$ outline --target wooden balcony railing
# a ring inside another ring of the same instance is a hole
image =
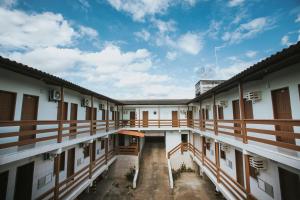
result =
[[[119,155],[138,155],[138,146],[136,145],[132,145],[128,146],[118,146],[116,149],[116,153]]]
[[[222,169],[217,167],[216,163],[212,161],[207,157],[202,155],[202,153],[200,150],[190,143],[180,143],[168,152],[168,160],[176,151],[183,150],[187,150],[192,153],[195,157],[199,159],[199,160],[203,165],[205,167],[209,170],[217,180],[219,176],[220,184],[221,184],[237,199],[247,199],[247,194],[246,189],[242,186],[233,178],[223,170]],[[248,194],[249,197],[252,194]]]

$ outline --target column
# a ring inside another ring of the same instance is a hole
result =
[[[240,112],[241,128],[241,133],[243,137],[243,142],[246,143],[247,143],[247,141],[246,128],[244,118],[245,120],[245,112],[244,108],[245,108],[244,104],[243,91],[243,84],[240,82],[238,86],[239,90],[239,106]]]
[[[217,181],[219,184],[220,180],[220,165],[219,150],[219,143],[216,139],[215,141],[215,159],[217,170]]]
[[[214,127],[214,131],[215,135],[218,135],[217,120],[217,114],[216,107],[215,92],[213,95],[213,113]]]
[[[250,168],[249,157],[250,157],[248,152],[244,150],[243,152],[244,158],[245,175],[246,189],[247,197],[249,197],[251,191],[250,186]]]
[[[64,107],[64,89],[62,85],[60,89],[61,91],[60,90],[61,96],[61,100],[59,101],[60,105],[60,111],[59,116],[60,116],[59,120],[58,129],[58,135],[57,142],[60,143],[62,142],[62,134],[63,122],[62,122],[64,111],[63,113]]]
[[[54,160],[55,158],[54,174],[55,172],[55,179],[54,194],[54,199],[57,200],[59,199],[59,179],[60,165],[61,153],[61,149],[59,149],[57,155],[56,153]]]

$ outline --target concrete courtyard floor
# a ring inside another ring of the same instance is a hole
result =
[[[210,200],[218,200],[222,198],[215,194],[215,189],[212,183],[206,178],[201,178],[194,173],[182,173],[179,179],[175,181],[175,186],[173,191],[169,188],[167,162],[165,155],[164,143],[146,143],[144,148],[142,161],[140,167],[140,173],[136,190],[131,188],[131,183],[124,178],[112,178],[113,176],[109,173],[114,170],[109,170],[108,174],[101,181],[97,183],[96,191],[88,193],[84,193],[77,198],[80,200],[170,200],[183,199],[187,200],[191,199]]]

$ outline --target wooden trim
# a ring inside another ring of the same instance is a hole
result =
[[[244,155],[244,160],[245,174],[246,190],[247,195],[248,197],[248,193],[249,195],[251,191],[250,186],[250,166],[249,159],[249,155]]]
[[[109,117],[109,108],[108,101],[106,101],[107,105],[106,116],[106,120],[105,118],[106,122],[106,132],[110,131],[109,130],[109,121],[108,123]]]
[[[63,113],[64,107],[64,89],[62,85],[60,88],[61,92],[60,90],[61,94],[61,100],[59,101],[60,105],[60,113],[59,126],[58,130],[59,129],[58,131],[57,142],[60,143],[62,142],[62,131],[63,125],[62,120],[63,122],[63,117],[64,111]]]
[[[91,118],[90,123],[90,135],[93,135],[94,133],[93,126],[93,122],[94,108],[93,97],[91,94],[91,106],[90,113],[91,111],[90,116],[91,114],[90,118],[91,116],[90,120]]]
[[[214,131],[215,135],[218,135],[218,129],[217,116],[216,105],[215,92],[213,95],[213,115],[214,127]]]
[[[54,194],[54,199],[57,200],[58,200],[59,196],[59,181],[60,165],[60,159],[61,155],[59,154],[57,154],[55,158],[56,159],[55,166],[55,179]]]
[[[245,108],[244,103],[243,90],[243,86],[242,82],[239,82],[238,86],[239,94],[239,108],[240,112],[241,126],[241,133],[243,136],[243,142],[246,143],[247,143],[247,133],[245,129],[246,127],[244,119],[245,119]]]
[[[220,169],[220,165],[219,150],[219,143],[217,142],[215,142],[215,158],[217,170],[217,182],[220,182],[220,171],[219,173]]]

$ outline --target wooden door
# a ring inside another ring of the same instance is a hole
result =
[[[0,199],[6,200],[4,199],[6,199],[7,187],[8,183],[8,179],[9,171],[4,171],[6,172],[1,172],[0,175]]]
[[[57,115],[57,119],[60,120],[67,120],[68,118],[68,104],[67,102],[63,102],[63,112],[62,110],[63,114],[62,119],[61,118],[61,105],[62,104],[58,103]]]
[[[76,104],[72,103],[71,105],[71,109],[70,120],[77,120],[78,106],[78,104]],[[76,129],[72,129],[71,131],[70,129],[70,133],[74,133],[74,135],[77,131]],[[70,126],[72,127],[76,127],[77,125],[77,123],[71,123]]]
[[[148,111],[143,111],[143,127],[148,127]]]
[[[29,120],[33,121],[37,120],[38,106],[38,96],[33,96],[24,94],[23,99],[22,109],[21,114],[21,120]],[[36,130],[36,125],[24,125],[20,127],[20,131],[25,131]],[[19,136],[19,141],[30,140],[35,138],[37,136],[34,134],[31,135]]]
[[[34,171],[34,162],[33,162],[26,164],[17,168],[17,171],[15,184],[14,197],[15,200],[31,200],[32,194],[33,173]]]
[[[92,148],[92,161],[95,161],[96,155],[96,141],[93,141]]]
[[[187,111],[187,119],[188,125],[190,128],[193,124],[193,111]]]
[[[233,115],[233,119],[235,120],[239,120],[240,118],[240,113],[239,100],[234,100],[233,102],[232,100]],[[234,127],[238,128],[242,128],[241,127],[240,123],[234,123]],[[241,131],[239,130],[234,130],[234,133],[239,134],[241,134]]]
[[[178,127],[179,126],[178,119],[178,111],[172,111],[172,127]]]
[[[244,187],[244,175],[243,160],[243,156],[242,152],[241,152],[237,150],[235,150],[236,166],[236,173],[237,181],[240,185]]]
[[[217,109],[218,111],[218,118],[219,120],[223,120],[224,118],[224,114],[223,107],[218,105]]]
[[[299,175],[279,167],[278,169],[279,171],[279,175],[281,194],[281,199],[284,200],[298,200],[300,196],[300,177]]]
[[[7,121],[14,120],[15,107],[16,101],[16,93],[13,93],[4,91],[0,91],[0,121]]]
[[[206,112],[206,109],[202,109],[201,115],[202,123],[201,127],[204,128],[205,128]]]
[[[97,108],[93,108],[93,120],[97,120]],[[96,130],[97,126],[96,128],[97,122],[93,122],[93,133],[96,133]]]
[[[67,166],[67,177],[69,177],[73,175],[74,174],[75,160],[75,148],[70,149],[68,151]]]
[[[135,127],[135,113],[136,112],[132,111],[130,113],[130,127]]]
[[[106,110],[102,109],[102,120],[106,120]]]
[[[272,99],[273,107],[274,119],[292,119],[289,90],[288,88],[283,88],[281,89],[280,89],[272,91]],[[277,125],[276,124],[275,129],[279,131],[293,132],[293,127],[291,126],[281,125]],[[295,144],[295,138],[291,138],[282,136],[277,136],[277,141],[285,142],[288,143]]]
[[[244,105],[245,119],[253,119],[253,112],[252,101],[251,101],[244,99]]]
[[[86,118],[85,116],[86,120],[91,120],[91,107],[86,107]]]
[[[124,135],[120,134],[118,136],[118,145],[120,146],[124,146],[125,144],[125,139]]]

